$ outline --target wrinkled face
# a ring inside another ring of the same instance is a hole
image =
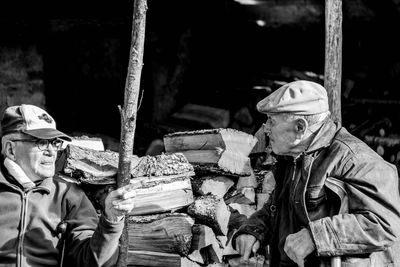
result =
[[[264,126],[264,130],[269,138],[269,143],[271,147],[273,152],[278,155],[293,155],[293,148],[295,148],[297,144],[296,141],[296,125],[295,121],[291,120],[288,121],[284,115],[268,115],[268,119]]]
[[[40,150],[35,142],[28,142],[14,141],[15,145],[14,147],[15,159],[16,163],[22,168],[25,173],[32,181],[36,181],[51,177],[55,174],[55,164],[57,153],[57,149],[50,144],[45,150]],[[25,139],[33,139],[29,137]]]

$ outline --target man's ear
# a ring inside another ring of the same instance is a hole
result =
[[[4,147],[5,151],[5,153],[6,157],[14,161],[16,160],[15,151],[15,144],[13,142],[9,141],[7,142],[6,143]]]
[[[297,118],[295,122],[296,131],[296,135],[298,138],[302,138],[304,135],[308,127],[308,122],[303,118]]]

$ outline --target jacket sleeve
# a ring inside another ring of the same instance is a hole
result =
[[[112,266],[116,263],[118,255],[118,249],[119,239],[123,229],[124,223],[123,219],[119,222],[115,223],[107,220],[104,215],[99,216],[90,201],[82,190],[79,187],[75,186],[69,190],[69,194],[67,202],[67,225],[66,251],[67,259],[71,261],[71,266],[83,267],[94,266]]]
[[[338,178],[344,182],[348,203],[341,203],[348,205],[348,212],[330,217],[326,217],[309,223],[309,227],[316,245],[317,255],[324,256],[364,254],[384,250],[391,246],[400,234],[400,203],[397,168],[375,155],[371,155],[363,153],[355,153],[344,163],[343,176]]]
[[[232,238],[232,245],[234,249],[236,249],[235,244],[236,246],[236,239],[239,235],[243,234],[247,234],[252,235],[263,244],[269,243],[269,238],[271,235],[271,228],[269,223],[271,218],[270,213],[272,194],[267,203],[259,210],[254,213],[248,218],[246,222],[241,225],[240,227],[235,233]]]

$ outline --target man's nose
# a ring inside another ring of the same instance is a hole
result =
[[[45,150],[43,151],[47,152],[45,153],[51,156],[56,155],[58,150],[53,145],[49,144]]]
[[[263,128],[264,132],[268,135],[270,135],[271,131],[270,123],[267,122],[263,124]]]

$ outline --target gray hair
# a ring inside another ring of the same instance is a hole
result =
[[[9,133],[11,134],[7,134],[2,137],[1,136],[1,141],[2,145],[1,154],[4,156],[6,156],[6,152],[5,154],[6,148],[6,144],[10,141],[14,140],[15,139],[20,139],[22,138],[24,134],[20,133]]]

